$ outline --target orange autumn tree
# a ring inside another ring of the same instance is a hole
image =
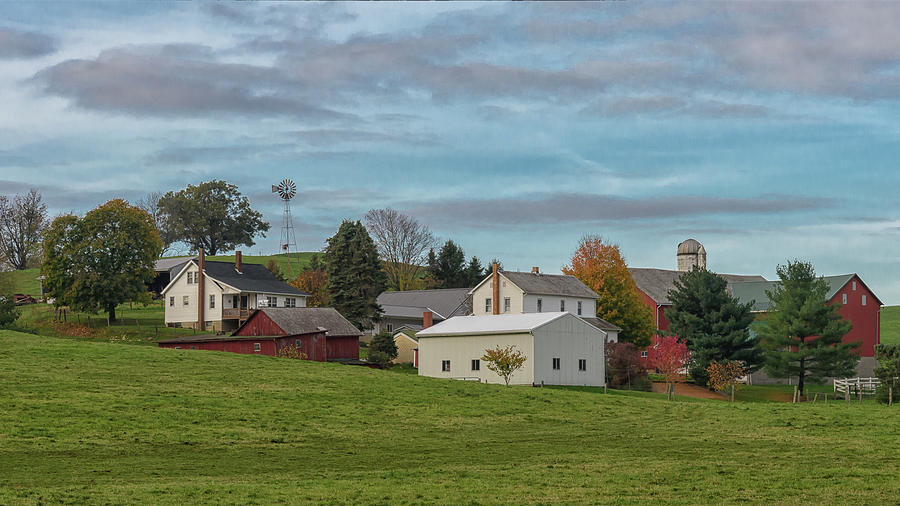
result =
[[[599,235],[586,235],[581,240],[569,264],[561,269],[566,274],[573,275],[597,293],[597,316],[622,328],[618,341],[633,342],[638,348],[648,346],[655,331],[651,309],[643,304],[641,297],[628,269],[618,245],[605,242]]]
[[[327,281],[327,273],[323,270],[314,270],[310,269],[303,272],[294,280],[289,284],[292,286],[308,293],[312,296],[308,298],[307,305],[310,307],[320,307],[327,306],[328,302]]]

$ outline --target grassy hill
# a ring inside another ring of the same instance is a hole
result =
[[[900,306],[883,306],[881,316],[881,342],[887,344],[900,344]]]
[[[330,501],[359,503],[664,502],[891,503],[900,495],[896,408],[836,402],[798,405],[763,403],[731,404],[719,401],[667,402],[648,392],[633,396],[553,389],[515,388],[441,380],[348,366],[223,353],[127,346],[0,332],[0,503],[85,502],[139,502],[161,504],[209,502],[254,503]]]

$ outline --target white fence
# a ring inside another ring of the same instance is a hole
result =
[[[846,398],[847,395],[856,395],[860,394],[865,395],[874,395],[880,383],[879,378],[846,378],[842,379],[834,379],[834,392],[843,394]]]

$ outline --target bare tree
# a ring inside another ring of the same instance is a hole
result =
[[[42,201],[41,194],[35,189],[31,189],[27,194],[17,195],[11,200],[0,195],[0,254],[15,270],[23,270],[34,264],[41,254],[41,243],[47,224],[46,206]]]
[[[416,220],[393,209],[371,209],[365,216],[366,227],[376,244],[380,255],[385,264],[384,269],[388,277],[389,286],[396,290],[416,289],[418,277],[428,251],[434,244],[434,237],[428,227],[421,224]]]
[[[164,195],[160,192],[152,192],[136,202],[135,205],[149,214],[155,224],[163,244],[162,256],[172,252],[172,246],[174,242],[173,233],[167,222],[167,215],[163,213],[159,205],[160,200]]]

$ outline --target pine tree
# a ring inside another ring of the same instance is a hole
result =
[[[706,370],[712,361],[741,361],[751,370],[757,370],[763,361],[762,352],[757,338],[751,339],[749,329],[754,317],[751,312],[751,304],[742,304],[727,292],[727,281],[714,273],[695,266],[693,270],[682,274],[668,294],[672,307],[666,311],[670,331],[684,341],[691,353],[690,374],[697,384],[707,385],[709,377]]]
[[[437,288],[439,283],[436,277],[437,265],[437,257],[433,248],[430,248],[427,255],[426,282],[426,287],[430,289]]]
[[[485,276],[485,270],[476,256],[473,256],[466,268],[465,276],[467,280],[467,287],[472,287],[478,284]]]
[[[381,310],[375,299],[384,290],[387,280],[374,243],[363,225],[358,221],[354,222],[344,220],[335,235],[327,240],[325,255],[326,272],[328,279],[328,291],[330,304],[358,328],[370,328],[373,321],[377,321]]]
[[[826,298],[829,288],[824,279],[816,276],[813,266],[808,262],[795,261],[777,267],[777,273],[781,282],[771,291],[766,291],[770,304],[769,314],[758,327],[765,355],[765,370],[770,376],[783,378],[797,376],[799,392],[803,394],[806,380],[818,381],[830,376],[848,376],[853,373],[859,358],[855,352],[861,343],[842,343],[842,339],[853,327],[838,314],[839,306],[827,304]]]
[[[465,256],[463,250],[453,240],[448,240],[442,247],[437,256],[434,274],[435,279],[441,288],[459,288],[468,286],[468,281],[466,277],[465,264]]]

